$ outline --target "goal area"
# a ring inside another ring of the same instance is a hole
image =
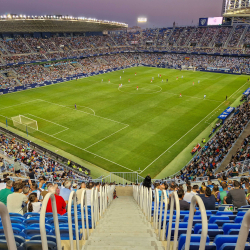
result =
[[[30,132],[33,132],[38,130],[38,125],[36,120],[26,117],[22,115],[17,116],[13,117],[12,116],[13,125],[19,129],[22,130]]]

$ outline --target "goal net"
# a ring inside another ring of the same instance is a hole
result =
[[[13,125],[21,130],[27,131],[26,130],[29,132],[33,132],[38,130],[38,126],[37,121],[30,118],[26,117],[22,115],[17,116],[13,117],[12,116]]]

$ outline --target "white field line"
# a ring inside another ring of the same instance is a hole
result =
[[[103,117],[89,113],[84,111],[78,110],[77,109],[68,107],[64,105],[62,105],[55,103],[43,100],[44,99],[37,99],[41,101],[42,101],[55,105],[59,106],[73,110],[84,113],[90,115],[104,119],[117,123],[122,124],[126,126],[127,126],[129,125],[118,121],[117,121],[104,117]]]
[[[94,114],[95,116],[95,111],[93,109],[86,106],[83,106],[77,105],[77,107],[82,107],[90,109]]]
[[[121,88],[118,87],[118,89],[120,92],[132,94],[153,94],[157,93],[162,92],[162,88],[158,85],[154,84],[151,86],[156,86],[160,88],[160,90],[149,93],[138,93],[138,91],[140,91],[140,89],[146,89],[147,91],[147,89],[142,87],[142,88],[139,87],[139,89],[137,92],[136,87],[135,89],[136,91],[134,93],[122,91]],[[131,88],[133,87],[131,86],[125,86]]]
[[[85,150],[95,145],[96,144],[97,144],[102,141],[110,137],[124,129],[128,127],[130,125],[128,125],[126,126],[121,129],[120,129],[113,133],[98,141],[85,148]]]
[[[149,167],[162,156],[170,149],[176,144],[189,133],[195,128],[204,120],[209,116],[225,102],[224,100],[221,104],[220,104],[211,112],[199,122],[192,128],[186,133],[181,137],[173,144],[168,148],[160,155],[155,159],[147,166],[146,166],[144,170],[141,171],[141,173],[143,172]],[[244,86],[248,83],[247,82],[243,85],[232,94],[228,99],[230,98]]]
[[[51,123],[64,128],[66,129],[70,129],[69,128],[59,124],[51,121],[37,116],[36,116],[28,113],[24,115],[29,115],[37,118]]]
[[[116,165],[128,170],[132,172],[134,172],[134,170],[132,170],[122,165],[108,159],[99,155],[82,148],[77,146],[73,144],[63,140],[54,136],[55,135],[62,132],[66,130],[66,129],[64,130],[52,135],[46,133],[40,130],[37,130],[40,132],[46,135],[63,142],[74,147],[86,152],[103,159]],[[0,115],[1,116],[5,118],[11,119],[11,118],[6,116]],[[127,126],[122,129],[124,129],[130,125],[126,124],[125,125]],[[102,118],[110,120],[110,119],[102,117],[100,118]],[[91,115],[93,115],[92,114],[85,112],[83,112]],[[12,105],[14,106],[9,106],[7,107],[12,107],[17,105]],[[51,103],[52,104],[58,105],[59,104]],[[67,106],[59,105],[60,106],[66,107]],[[40,100],[42,99],[38,99],[36,100]],[[52,121],[46,120],[50,122]],[[120,123],[116,121],[114,122]],[[121,124],[125,124],[123,123],[121,123]],[[116,133],[118,132],[117,130]],[[97,117],[99,117],[98,115]],[[38,118],[40,118],[39,116]],[[112,119],[111,121],[113,121]],[[58,123],[57,125],[59,125]]]
[[[30,101],[21,103],[19,104],[14,105],[2,108],[0,108],[0,110],[1,110],[13,107],[18,106],[32,102],[39,100],[37,99]]]
[[[56,139],[65,143],[81,150],[96,156],[103,159],[116,165],[126,169],[132,172],[134,172],[134,170],[132,170],[122,165],[110,160],[106,158],[96,154],[87,150],[77,146],[73,144],[68,142],[56,137],[53,135],[48,134],[40,130],[37,130],[40,132],[55,139]],[[12,118],[4,116],[3,117],[10,119]],[[0,116],[2,116],[1,114]]]
[[[182,96],[182,97],[186,97],[193,98],[197,99],[210,101],[217,102],[221,103],[221,102],[216,100],[210,99],[204,98],[206,99],[202,98],[193,96],[183,95]],[[167,92],[163,92],[161,93],[165,93],[179,96],[179,94],[176,94],[171,92],[165,91]]]
[[[70,128],[67,128],[54,134],[52,135],[54,136],[65,131],[69,129]]]

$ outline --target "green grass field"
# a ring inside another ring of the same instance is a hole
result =
[[[174,70],[144,67],[126,69],[124,73],[119,71],[44,87],[0,96],[0,122],[4,123],[8,116],[8,125],[13,126],[11,117],[22,115],[37,121],[39,130],[31,135],[112,172],[124,172],[140,170],[142,177],[149,173],[154,177],[163,169],[192,141],[213,122],[218,115],[241,95],[243,91],[249,87],[246,76],[186,71],[182,72]],[[183,165],[176,165],[169,170],[168,174],[172,174],[183,168]],[[186,159],[187,163],[191,158],[191,153]],[[158,78],[158,74],[162,74],[162,79]],[[118,89],[120,83],[124,85]],[[77,110],[73,107],[77,103]],[[107,83],[109,78],[112,83]],[[224,101],[227,94],[228,100]],[[154,81],[150,83],[152,76]],[[182,99],[178,96],[182,93]],[[178,75],[179,80],[175,80]]]

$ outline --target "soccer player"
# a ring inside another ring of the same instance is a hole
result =
[[[135,75],[136,77],[136,73],[135,71]]]
[[[121,86],[121,84],[119,84],[119,89]]]
[[[183,76],[182,74],[182,78],[183,80]]]
[[[151,82],[152,84],[152,80],[151,78]]]
[[[159,75],[158,73],[158,77],[159,79]]]
[[[120,79],[121,81],[121,77],[120,75]]]
[[[200,82],[200,80],[198,80],[198,85]]]
[[[121,82],[121,86],[122,88],[122,84]]]
[[[138,85],[137,87],[137,92],[138,90]]]
[[[166,82],[168,82],[168,79],[166,79]]]
[[[161,75],[160,73],[160,77],[161,79]]]
[[[176,77],[176,80],[178,80],[178,77]]]
[[[108,83],[110,83],[110,79],[108,79]]]
[[[193,81],[193,85],[194,87],[194,83]]]
[[[206,97],[206,95],[204,95],[204,100]]]
[[[182,97],[181,92],[179,97]]]
[[[227,101],[227,97],[226,95],[226,99]]]
[[[103,78],[102,81],[103,83]]]
[[[124,70],[123,73],[124,75]]]
[[[162,81],[163,83],[163,78]]]
[[[128,79],[128,82],[130,82],[130,79]]]
[[[77,105],[75,103],[75,109],[77,109]]]

